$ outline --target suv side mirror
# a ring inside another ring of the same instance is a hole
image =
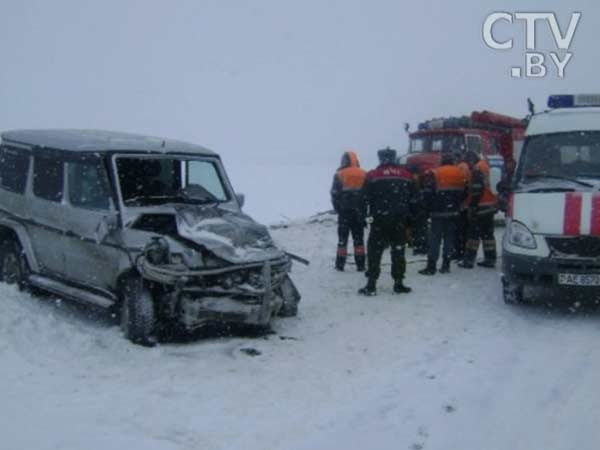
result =
[[[97,226],[95,232],[97,244],[103,242],[106,237],[114,230],[118,229],[118,213],[110,213],[103,216]]]
[[[243,207],[245,203],[245,195],[241,193],[236,193],[235,196],[240,208],[244,208]]]

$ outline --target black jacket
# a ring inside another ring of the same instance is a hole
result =
[[[382,217],[393,217],[399,220],[412,221],[416,208],[418,195],[414,175],[400,166],[395,164],[389,164],[385,165],[381,165],[372,171],[368,172],[364,189],[365,197],[368,207],[368,214],[376,220]]]

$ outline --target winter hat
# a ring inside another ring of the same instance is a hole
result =
[[[397,158],[397,154],[396,150],[389,148],[391,147],[387,147],[378,151],[378,156],[380,163],[385,164],[393,164],[395,163]]]

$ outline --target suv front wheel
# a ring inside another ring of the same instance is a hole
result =
[[[156,345],[156,317],[152,293],[141,278],[137,277],[131,277],[124,282],[122,286],[121,296],[122,298],[120,316],[120,325],[125,337],[134,343],[149,347]]]

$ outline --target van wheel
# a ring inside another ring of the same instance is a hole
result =
[[[151,347],[156,344],[156,339],[155,335],[156,327],[156,316],[152,294],[141,278],[130,278],[123,283],[121,294],[122,298],[120,316],[120,325],[125,337],[134,343],[145,346]]]
[[[503,278],[502,280],[503,290],[503,298],[505,304],[518,304],[523,303],[524,299],[524,294],[523,296],[524,289],[523,285],[512,283]]]
[[[16,284],[20,290],[24,290],[27,286],[30,272],[29,268],[21,247],[17,242],[11,241],[3,243],[0,247],[0,265],[1,263],[0,274],[1,280],[8,284]]]

